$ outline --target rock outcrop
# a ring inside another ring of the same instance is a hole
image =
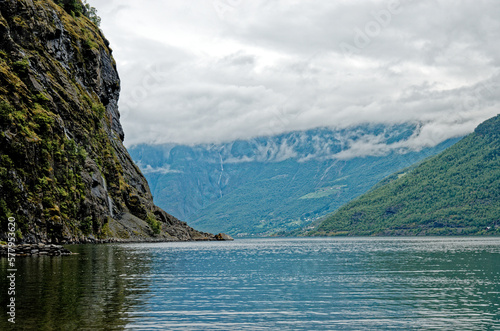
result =
[[[215,236],[215,238],[216,240],[221,241],[232,241],[235,239],[233,238],[229,235],[222,233],[220,233]]]
[[[120,124],[118,105],[120,81],[108,42],[95,24],[83,15],[70,14],[50,0],[2,0],[0,6],[0,239],[7,240],[7,217],[15,217],[18,242],[33,243],[64,243],[114,239],[135,241],[168,240],[215,240],[214,235],[198,232],[154,205],[148,184],[123,145],[124,133]]]
[[[60,245],[50,244],[46,245],[42,243],[37,244],[29,244],[13,245],[9,247],[8,245],[0,245],[0,257],[5,256],[11,257],[16,256],[41,256],[45,255],[50,256],[63,256],[75,254],[69,250]]]

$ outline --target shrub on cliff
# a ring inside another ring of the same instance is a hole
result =
[[[83,2],[83,4],[81,0],[56,0],[56,3],[60,6],[67,12],[73,16],[78,17],[82,15],[82,14],[91,20],[96,26],[100,27],[101,18],[97,15],[97,11],[95,7],[90,6],[90,4],[85,0]]]

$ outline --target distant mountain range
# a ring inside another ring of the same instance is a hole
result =
[[[221,231],[237,236],[268,235],[303,227],[337,209],[354,198],[366,192],[382,179],[397,171],[438,153],[457,142],[459,138],[446,141],[434,147],[413,151],[401,144],[418,134],[419,126],[411,124],[389,126],[379,125],[366,125],[343,130],[318,129],[221,144],[210,144],[193,146],[175,145],[140,145],[129,148],[129,152],[148,180],[156,204],[176,216],[203,231]],[[388,147],[385,151],[372,151],[371,156],[356,155],[350,147],[357,142],[373,141]]]
[[[341,208],[323,221],[315,228],[305,233],[310,235],[455,235],[500,234],[500,116],[496,116],[478,126],[475,132],[440,154],[411,169],[406,169],[387,178],[372,191]]]

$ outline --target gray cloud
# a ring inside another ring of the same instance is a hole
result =
[[[185,144],[216,143],[320,127],[344,128],[365,123],[415,123],[419,125],[419,132],[402,146],[387,144],[376,139],[347,143],[355,155],[377,153],[389,149],[430,147],[447,139],[471,132],[478,123],[499,113],[500,57],[500,2],[493,0],[472,1],[430,0],[417,1],[403,0],[343,1],[227,0],[149,1],[140,3],[132,0],[117,1],[94,0],[90,3],[97,8],[102,19],[102,27],[113,48],[122,80],[122,90],[120,106],[127,144],[171,142]],[[347,152],[336,157],[345,157]]]

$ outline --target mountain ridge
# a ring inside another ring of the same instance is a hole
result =
[[[419,151],[411,151],[411,140],[418,133],[419,125],[409,124],[386,126],[373,124],[344,129],[321,128],[287,133],[275,136],[236,141],[222,144],[210,144],[190,146],[169,144],[153,146],[149,145],[137,145],[129,148],[132,157],[141,168],[150,183],[156,203],[165,208],[171,213],[189,221],[192,225],[205,231],[210,231],[217,228],[232,235],[266,235],[289,230],[308,224],[317,218],[334,210],[354,197],[365,192],[373,185],[396,170],[406,167],[451,145],[459,139],[449,140],[433,148],[423,148]],[[355,156],[351,147],[373,146],[372,155]],[[349,160],[346,155],[353,156]]]
[[[500,197],[498,189],[500,182],[500,114],[479,125],[474,132],[440,154],[405,172],[387,179],[385,183],[343,207],[325,219],[314,229],[303,233],[307,235],[432,235],[500,234]]]

